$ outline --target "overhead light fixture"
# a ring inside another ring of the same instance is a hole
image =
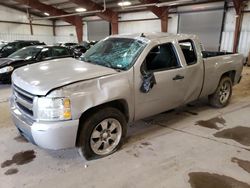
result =
[[[195,1],[191,0],[177,0],[179,1],[176,0],[175,1],[171,1],[167,2],[159,3],[156,4],[157,7],[172,6],[178,5],[186,3],[191,3]]]
[[[133,9],[147,7],[155,6],[158,7],[163,7],[167,6],[172,7],[170,6],[175,6],[187,3],[187,4],[195,2],[195,0],[176,0],[172,1],[164,2],[160,3],[156,3],[142,4],[131,6],[127,6],[123,8],[126,9]],[[120,3],[126,2],[124,1]]]
[[[84,8],[76,8],[75,11],[78,12],[85,12],[87,10]]]
[[[129,1],[121,1],[123,2],[119,2],[118,5],[121,6],[127,6],[131,5],[131,2]]]
[[[44,15],[49,16],[50,14],[46,12],[44,12]]]

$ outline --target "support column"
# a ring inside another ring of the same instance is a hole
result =
[[[56,20],[52,20],[53,34],[53,36],[56,36]]]
[[[168,10],[161,18],[161,31],[164,32],[168,32]]]
[[[241,27],[243,18],[243,14],[241,10],[239,15],[237,15],[236,20],[235,28],[234,37],[233,52],[236,53],[238,51],[239,39],[240,39]]]
[[[243,17],[244,4],[243,1],[239,0],[233,0],[234,5],[236,13],[236,20],[235,27],[234,38],[233,51],[235,54],[238,50],[239,40],[240,38],[241,28]]]
[[[30,31],[31,35],[33,35],[33,28],[32,21],[33,20],[29,19]]]
[[[30,14],[28,10],[28,16],[30,28],[30,32],[32,36],[33,34],[33,30],[32,19]]]
[[[117,34],[118,34],[118,15],[117,14],[113,14],[112,16],[111,23],[111,33],[112,35]]]
[[[77,19],[75,22],[75,26],[77,37],[79,43],[83,41],[83,26],[82,19]]]

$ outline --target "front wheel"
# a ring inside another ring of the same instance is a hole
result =
[[[224,107],[229,103],[232,93],[232,82],[230,78],[228,77],[223,77],[220,81],[220,82],[216,90],[213,94],[209,96],[209,101],[210,105],[214,106],[215,107],[220,108]]]
[[[126,135],[126,120],[123,114],[118,110],[114,108],[108,107],[99,110],[95,112],[89,117],[80,125],[82,128],[79,135],[78,142],[79,147],[80,145],[79,151],[81,155],[85,156],[86,159],[93,159],[97,158],[104,157],[113,153],[120,148],[124,139]]]

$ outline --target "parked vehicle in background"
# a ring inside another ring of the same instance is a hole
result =
[[[90,41],[89,44],[91,46],[95,45],[95,44],[99,42],[97,41]]]
[[[38,41],[30,41],[20,40],[16,40],[18,41],[11,42],[3,46],[1,50],[0,51],[0,58],[7,57],[16,51],[22,48],[27,46],[38,45],[45,45],[45,43],[42,43]]]
[[[2,47],[7,44],[9,43],[6,41],[1,40],[0,43],[1,48]]]
[[[5,45],[9,44],[6,42],[0,42],[0,51]]]
[[[67,47],[67,48],[71,48],[77,45],[78,45],[78,43],[70,42],[66,43],[61,43],[60,46]]]
[[[1,58],[0,61],[0,81],[7,83],[11,83],[11,76],[13,71],[18,68],[26,65],[35,63],[47,60],[56,59],[60,58],[73,57],[73,55],[72,51],[67,48],[63,47],[55,46],[28,46],[30,47],[25,47],[15,52],[6,58]]]
[[[79,45],[75,45],[77,46],[72,47],[73,52],[76,58],[77,58],[84,54],[89,48],[84,47],[86,46]]]
[[[121,35],[111,36],[99,42],[87,51],[83,57],[83,61],[68,58],[55,61],[48,61],[34,65],[16,70],[13,74],[13,93],[11,99],[11,109],[13,121],[22,135],[32,142],[44,148],[53,149],[59,149],[77,146],[80,152],[88,159],[103,157],[115,152],[122,144],[126,135],[127,123],[151,116],[193,101],[203,97],[208,97],[211,105],[220,108],[225,106],[229,103],[232,92],[232,86],[240,82],[243,65],[243,56],[238,54],[228,54],[216,52],[203,52],[198,38],[194,35],[158,33],[147,34]]]
[[[72,49],[74,53],[76,58],[77,58],[81,57],[84,53],[94,45],[98,42],[96,41],[92,41],[90,42],[84,41],[82,42],[78,45],[71,47],[71,49]]]

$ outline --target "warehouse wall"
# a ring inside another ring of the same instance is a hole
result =
[[[55,41],[58,42],[69,42],[69,41],[73,42],[77,42],[77,38],[75,28],[75,26],[73,26],[67,23],[68,22],[60,21],[56,21],[56,34]],[[87,25],[85,21],[83,24],[83,40],[87,40]]]
[[[48,20],[43,20],[35,21],[32,23],[37,24],[44,24],[42,25],[33,25],[33,28],[34,36],[30,36],[30,28],[26,13],[9,8],[4,6],[0,6],[0,29],[1,27],[0,34],[0,40],[4,40],[9,41],[24,39],[34,40],[34,39],[43,41],[49,43],[47,42],[53,41],[53,33],[52,22]],[[19,22],[23,24],[15,23],[6,23],[8,22]]]
[[[232,8],[230,8],[227,12],[226,16],[224,29],[222,37],[221,50],[224,51],[232,51],[233,49],[234,32],[235,26],[235,18],[236,14],[234,9]],[[240,36],[239,46],[238,48],[239,52],[247,56],[250,49],[250,13],[244,13],[242,28]],[[250,10],[250,2],[248,2],[248,6],[246,10]]]
[[[120,14],[119,25],[119,33],[150,32],[160,32],[161,30],[160,20],[152,13],[148,11],[143,12],[129,13]],[[231,52],[233,49],[233,44],[235,24],[235,16],[236,16],[234,8],[229,8],[225,16],[224,30],[222,34],[221,46],[220,51],[227,51]],[[239,44],[239,53],[241,53],[245,56],[247,56],[250,49],[250,13],[244,13],[242,28]],[[169,23],[168,27],[170,33],[177,33],[178,25],[178,14],[170,14],[171,19],[169,19]],[[246,10],[250,10],[250,2],[249,0]],[[151,20],[142,20],[138,21],[138,19],[143,19],[153,19]]]
[[[57,42],[66,42],[71,41],[76,42],[77,40],[75,29],[75,27],[68,24],[68,23],[61,21],[56,22],[56,35],[58,36],[53,36],[53,32],[52,21],[48,20],[35,20],[31,23],[33,23],[33,35],[31,35],[29,21],[28,21],[26,13],[0,5],[0,16],[1,14],[0,21],[0,40],[10,41],[19,40],[39,40],[48,44],[53,44]],[[84,27],[84,37],[86,38],[87,29],[88,28]],[[19,22],[17,23],[6,23],[8,22]]]
[[[160,32],[161,30],[161,21],[152,12],[148,11],[142,11],[144,12],[128,13],[124,13],[119,15],[120,19],[119,20],[119,33],[131,33]],[[169,20],[168,26],[170,34],[171,33],[177,33],[178,15],[176,14],[170,14],[169,17],[171,17]],[[138,20],[140,19],[144,18],[143,19],[145,20]]]

